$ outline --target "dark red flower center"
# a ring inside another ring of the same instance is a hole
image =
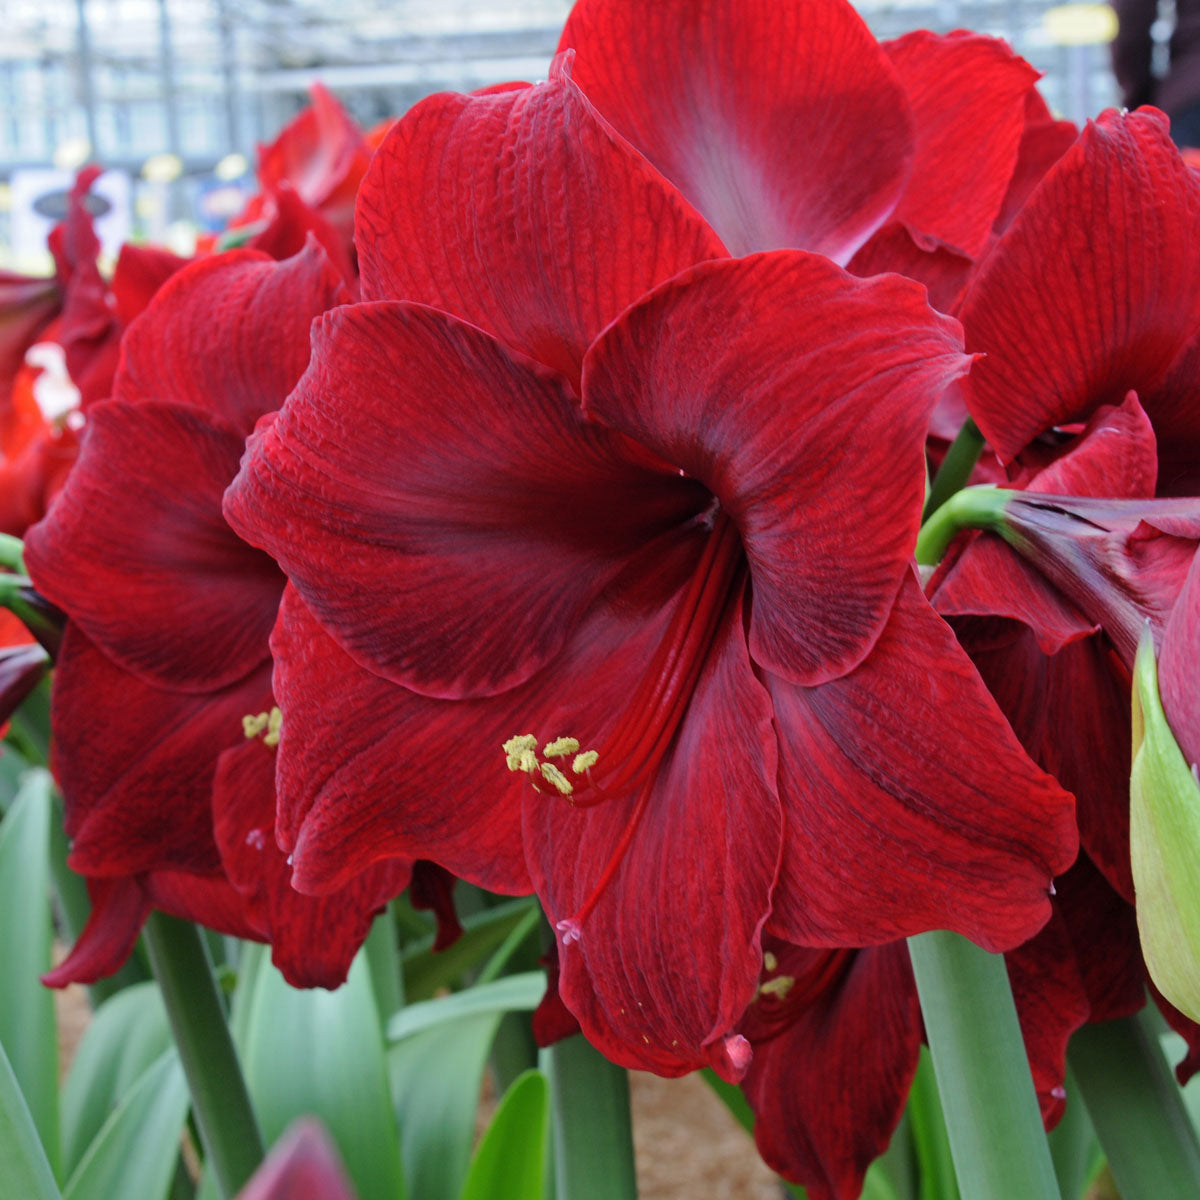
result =
[[[518,735],[503,745],[510,770],[527,772],[536,791],[556,791],[573,806],[584,808],[637,791],[637,799],[623,834],[594,890],[572,919],[558,923],[566,941],[577,940],[580,926],[618,870],[643,814],[660,765],[679,728],[745,561],[740,537],[730,518],[718,510],[699,560],[680,599],[666,631],[619,720],[600,747],[586,750],[575,737],[560,737],[546,743],[539,757],[535,735]]]

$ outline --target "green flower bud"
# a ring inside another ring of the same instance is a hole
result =
[[[1165,717],[1159,693],[1153,639],[1147,627],[1138,646],[1133,681],[1133,726],[1130,829],[1132,869],[1136,895],[1137,920],[1143,953],[1151,979],[1166,998],[1190,1019],[1200,1021],[1200,788],[1195,767],[1188,764]]]

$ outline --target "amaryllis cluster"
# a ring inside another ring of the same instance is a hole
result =
[[[1145,998],[1128,863],[1129,669],[1146,619],[1160,645],[1163,704],[1187,754],[1200,747],[1196,691],[1199,402],[1194,377],[1200,333],[1200,191],[1154,110],[1106,115],[1081,133],[1049,116],[1029,65],[991,37],[918,33],[880,45],[843,0],[579,1],[545,82],[429,97],[394,125],[374,152],[327,94],[263,156],[263,193],[226,249],[181,267],[119,336],[116,379],[87,411],[80,458],[48,515],[27,534],[26,562],[37,591],[67,615],[54,692],[55,756],[75,868],[90,879],[94,919],[54,981],[95,978],[121,964],[151,906],[267,942],[293,982],[336,985],[379,908],[417,873],[427,892],[454,876],[502,894],[537,894],[557,938],[541,1030],[577,1028],[613,1062],[674,1076],[706,1065],[745,1088],[766,1160],[819,1197],[853,1196],[902,1115],[924,1031],[904,937],[945,928],[1004,952],[1044,1117],[1062,1114],[1066,1039],[1084,1023],[1133,1012]],[[931,579],[915,569],[928,461],[968,414],[988,441],[980,477],[1004,481]]]

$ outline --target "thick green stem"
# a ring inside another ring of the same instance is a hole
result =
[[[1071,1040],[1067,1057],[1114,1178],[1125,1200],[1193,1200],[1200,1192],[1200,1143],[1155,1035],[1153,1018],[1146,1009],[1136,1017],[1085,1026]]]
[[[554,1045],[547,1053],[551,1086],[554,1139],[554,1157],[558,1200],[634,1200],[637,1196],[627,1071],[610,1063],[578,1034]]]
[[[965,487],[984,447],[985,440],[972,418],[968,417],[951,444],[934,478],[926,503],[923,519],[927,520],[956,493]]]
[[[920,565],[935,566],[940,562],[953,539],[964,530],[975,528],[999,531],[1002,526],[1004,510],[1013,493],[990,486],[964,489],[955,493],[937,509],[921,528],[916,544],[915,557]]]
[[[956,933],[936,931],[910,938],[908,943],[962,1200],[1060,1200],[1060,1193],[1040,1114],[1003,958],[986,952]]]
[[[157,912],[152,913],[145,927],[145,939],[192,1096],[193,1109],[210,1169],[225,1200],[236,1195],[264,1157],[262,1138],[239,1065],[206,948],[197,927]]]

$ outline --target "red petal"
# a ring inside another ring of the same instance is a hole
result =
[[[1005,230],[1025,203],[1033,190],[1051,168],[1073,144],[1078,135],[1078,128],[1070,121],[1054,119],[1044,100],[1033,88],[1026,95],[1024,128],[1010,184],[995,225],[997,234]]]
[[[151,688],[111,664],[74,626],[68,626],[56,669],[52,716],[56,737],[54,770],[64,794],[67,835],[74,839],[70,866],[81,874],[110,876],[171,868],[214,874],[219,865],[212,837],[211,797],[213,772],[220,752],[242,739],[241,717],[257,710],[253,706],[268,686],[269,667],[263,667],[239,684],[219,692],[193,696]]]
[[[27,534],[26,560],[38,590],[65,611],[114,661],[149,684],[202,692],[232,684],[265,660],[283,579],[273,561],[238,538],[220,515],[222,493],[237,471],[243,447],[243,437],[195,410],[151,403],[132,406],[113,400],[91,410],[83,452],[50,514]]]
[[[409,899],[414,908],[433,912],[436,919],[436,934],[432,948],[435,954],[447,949],[461,937],[463,932],[453,901],[454,876],[436,864],[425,860],[419,860],[413,864],[412,877],[409,886]]]
[[[801,944],[841,946],[882,942],[930,928],[954,929],[992,950],[1011,948],[1034,934],[1048,920],[1050,879],[1074,859],[1077,847],[1072,799],[1029,761],[947,626],[931,612],[911,576],[902,588],[894,613],[869,658],[850,676],[807,690],[768,676],[780,738],[782,795],[787,822],[783,861],[771,922],[772,931]]]
[[[114,385],[114,396],[130,402],[165,401],[198,409],[247,435],[261,415],[278,409],[309,361],[309,330],[314,317],[349,298],[335,271],[317,244],[310,242],[301,253],[279,264],[252,250],[232,251],[198,260],[170,280],[161,290],[149,310],[125,333],[122,369]]]
[[[56,967],[42,976],[42,982],[50,987],[64,987],[72,983],[91,984],[118,971],[130,955],[150,910],[150,902],[136,879],[118,877],[110,879],[88,878],[87,885],[91,909],[87,922],[68,956]]]
[[[455,874],[494,891],[519,894],[533,891],[526,872],[520,827],[519,782],[505,771],[500,746],[528,716],[529,701],[518,707],[509,696],[493,702],[448,702],[425,699],[359,668],[324,632],[290,586],[286,591],[273,644],[276,658],[275,688],[284,717],[277,766],[279,840],[285,849],[294,848],[295,885],[307,891],[329,891],[346,883],[377,861],[390,857],[430,858],[443,864]],[[486,782],[482,785],[473,777],[481,771]]]
[[[1072,941],[1066,924],[1056,910],[1047,925],[1030,941],[1007,953],[1005,960],[1028,1059],[1044,1122],[1049,1130],[1060,1120],[1066,1105],[1065,1081],[1067,1044],[1071,1035],[1089,1019],[1090,1006],[1073,952]]]
[[[293,189],[285,185],[280,185],[271,191],[269,210],[274,210],[265,228],[247,243],[250,248],[267,254],[277,261],[285,260],[303,251],[310,234],[319,242],[330,263],[352,291],[357,290],[357,271],[351,257],[352,240],[338,232],[317,210],[308,206]]]
[[[1200,700],[1197,695],[1196,671],[1200,658],[1200,554],[1193,559],[1185,582],[1164,629],[1158,664],[1159,685],[1165,714],[1180,748],[1189,764],[1200,763]]]
[[[895,272],[916,280],[927,288],[930,305],[942,312],[955,312],[974,268],[974,260],[940,245],[926,251],[919,246],[905,225],[889,220],[854,256],[846,269],[863,278],[887,272]],[[963,421],[961,417],[954,426],[954,434]]]
[[[769,941],[778,962],[777,978],[793,978],[792,990],[780,1001],[767,992],[760,995],[747,1013],[748,1029],[755,1055],[742,1087],[756,1115],[755,1136],[760,1153],[771,1168],[804,1186],[810,1200],[837,1200],[859,1194],[868,1165],[885,1149],[901,1117],[918,1063],[922,1034],[920,1007],[905,944],[899,942],[851,953],[847,969],[790,1015],[784,1031],[766,1041],[756,1038],[752,1025],[807,986],[809,974],[820,971],[829,954]]]
[[[894,209],[911,167],[913,126],[903,88],[876,40],[851,7],[840,0],[783,0],[751,7],[733,0],[698,5],[688,0],[661,0],[650,7],[635,0],[583,0],[572,9],[559,46],[576,50],[574,78],[600,112],[694,203],[735,255],[785,246],[813,250],[844,264]]]
[[[33,644],[0,647],[0,723],[6,722],[12,714],[25,700],[45,675],[50,665],[48,656],[41,646]]]
[[[985,248],[1012,175],[1025,122],[1025,104],[1038,73],[1001,40],[961,31],[944,36],[918,30],[883,46],[898,73],[912,107],[916,138],[911,178],[891,218],[905,224],[921,242],[929,238],[974,259]]]
[[[1009,622],[956,619],[952,626],[1025,749],[1033,759],[1076,796],[1076,813],[1082,844],[1116,889],[1132,901],[1133,889],[1129,863],[1128,788],[1130,757],[1128,679],[1113,655],[1098,638],[1089,638],[1064,647],[1048,657],[1024,626]]]
[[[601,329],[642,293],[690,264],[726,253],[718,238],[677,192],[612,132],[559,65],[545,84],[483,96],[439,95],[426,100],[401,121],[380,149],[361,191],[357,227],[363,299],[412,300],[441,308],[484,328],[510,346],[577,380],[584,351]]]
[[[561,377],[508,351],[483,332],[431,308],[381,303],[344,308],[328,315],[314,333],[313,363],[275,422],[253,439],[245,469],[226,499],[233,525],[276,557],[315,615],[360,664],[423,694],[448,698],[497,693],[522,682],[554,660],[585,610],[639,549],[704,509],[706,493],[619,436],[585,421]]]
[[[152,246],[137,246],[127,243],[122,245],[112,280],[112,291],[118,318],[123,326],[127,326],[142,313],[166,281],[191,261],[160,247]]]
[[[953,322],[930,311],[920,286],[893,276],[859,281],[815,254],[779,252],[745,259],[713,261],[681,275],[623,314],[589,351],[584,374],[585,409],[707,485],[739,527],[754,580],[749,644],[754,661],[797,683],[816,684],[849,671],[867,655],[886,621],[912,555],[924,490],[924,440],[929,414],[940,390],[966,369]]]
[[[275,752],[258,739],[252,739],[222,753],[216,772],[213,801],[216,838],[226,875],[245,899],[247,915],[272,947],[272,960],[292,986],[336,988],[345,981],[350,964],[368,934],[375,914],[406,887],[411,869],[410,862],[393,860],[376,864],[341,889],[319,898],[299,894],[291,886],[291,871],[274,838],[275,808]]]
[[[1161,438],[1187,436],[1194,455],[1200,447],[1200,429],[1193,406],[1177,415],[1178,397],[1165,397],[1161,425],[1156,392],[1179,353],[1195,339],[1200,310],[1200,240],[1193,235],[1200,218],[1200,182],[1181,162],[1160,114],[1150,110],[1124,116],[1112,111],[1090,126],[1047,176],[992,252],[967,296],[962,313],[968,348],[986,352],[968,380],[968,399],[977,423],[1003,460],[1011,459],[1044,429],[1085,418],[1101,404],[1119,405],[1130,389],[1135,389]]]
[[[30,277],[0,270],[0,426],[6,433],[11,411],[11,392],[17,375],[24,363],[26,352],[57,314],[61,304],[61,295],[55,279]],[[11,454],[13,450],[6,437],[0,440],[0,453]]]
[[[271,145],[261,148],[258,177],[265,189],[274,190],[282,184],[291,185],[308,206],[317,209],[349,239],[353,228],[355,196],[370,163],[372,152],[362,131],[332,94],[321,83],[314,83],[310,90],[312,103],[287,125]]]
[[[579,939],[560,946],[560,994],[590,1042],[612,1061],[673,1076],[709,1064],[727,1078],[740,1076],[730,1042],[736,1024],[756,988],[761,962],[759,938],[778,864],[781,826],[770,706],[747,655],[740,602],[727,612],[681,727],[643,806],[638,796],[614,797],[589,808],[574,808],[558,797],[526,792],[525,831],[533,879],[551,923],[580,917]],[[588,913],[596,888],[604,889]]]

